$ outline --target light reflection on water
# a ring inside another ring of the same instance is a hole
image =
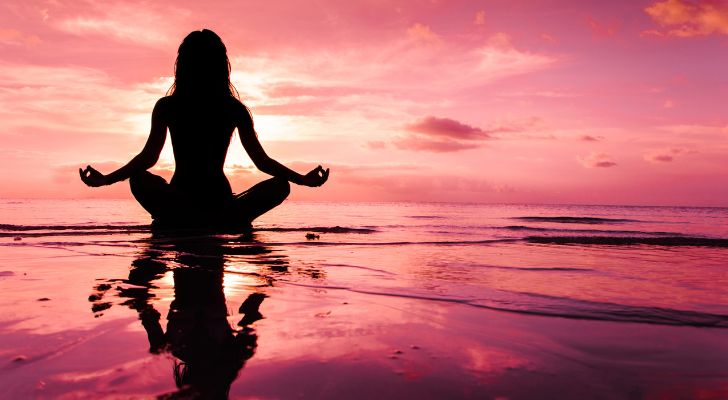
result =
[[[726,238],[726,209],[442,205],[438,204],[328,204],[288,203],[262,219],[254,235],[192,235],[171,238],[152,234],[142,227],[146,217],[127,202],[101,202],[80,212],[67,209],[68,202],[0,204],[1,224],[52,226],[35,230],[2,229],[3,268],[11,273],[0,276],[4,296],[0,308],[6,312],[0,334],[8,338],[0,349],[11,358],[20,353],[27,358],[10,365],[17,382],[44,380],[46,393],[15,382],[15,394],[101,393],[158,394],[175,392],[285,397],[304,392],[314,397],[341,398],[360,378],[374,388],[394,387],[391,398],[418,398],[430,393],[445,393],[454,398],[523,397],[524,381],[545,389],[565,388],[563,398],[580,398],[602,387],[605,378],[619,381],[603,397],[618,398],[635,390],[657,396],[671,391],[653,383],[668,375],[686,398],[701,386],[720,394],[720,377],[728,373],[725,351],[728,346],[728,297],[726,293],[728,248],[720,246],[538,244],[522,240],[529,235],[635,236],[660,237],[667,233],[692,237]],[[525,216],[601,218],[597,223],[514,219]],[[295,372],[290,387],[266,388],[262,383]],[[306,382],[335,383],[339,389],[323,394]],[[124,378],[95,374],[90,370],[114,371],[113,364]],[[306,240],[304,227],[318,233],[320,239]],[[602,374],[574,364],[600,366]],[[673,325],[716,326],[720,329],[677,327]],[[41,369],[21,368],[25,360]],[[102,226],[97,231],[82,228],[89,225]]]

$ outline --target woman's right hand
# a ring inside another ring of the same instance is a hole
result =
[[[102,174],[93,168],[89,165],[84,169],[79,168],[79,172],[81,180],[88,186],[92,187],[96,187],[103,186],[108,184],[106,176]]]
[[[329,174],[329,170],[328,168],[324,170],[320,164],[319,166],[312,170],[310,172],[303,176],[301,183],[303,185],[311,187],[318,187],[323,185],[327,181]]]

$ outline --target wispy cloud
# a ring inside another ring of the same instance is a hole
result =
[[[604,153],[594,152],[588,154],[590,155],[577,157],[578,160],[581,165],[587,168],[608,168],[616,166],[617,164],[610,155]]]
[[[550,34],[546,33],[541,33],[539,36],[541,39],[543,41],[550,44],[556,44],[559,42],[558,41],[555,37]]]
[[[667,125],[658,127],[658,130],[676,137],[685,138],[691,138],[695,140],[713,140],[717,139],[722,141],[728,133],[728,125],[688,124],[677,124],[673,125]]]
[[[453,140],[442,140],[416,136],[407,136],[407,137],[396,139],[393,143],[396,148],[404,150],[423,151],[440,153],[453,152],[476,148],[482,145],[480,142],[468,142]]]
[[[474,24],[478,26],[480,26],[485,25],[486,21],[486,14],[484,10],[480,10],[476,12],[474,20]]]
[[[167,46],[177,42],[181,39],[173,35],[179,31],[174,25],[182,21],[188,15],[180,8],[166,7],[158,3],[110,2],[95,3],[91,2],[80,12],[73,15],[62,16],[53,20],[56,27],[61,30],[76,35],[101,35],[113,38],[121,41],[152,46]]]
[[[314,191],[295,190],[292,196],[296,199],[319,199],[322,191],[326,192],[327,198],[338,200],[357,201],[367,201],[374,199],[389,201],[420,201],[425,198],[433,201],[467,201],[474,198],[503,200],[518,192],[518,187],[480,176],[463,176],[452,173],[449,169],[441,170],[419,165],[380,163],[376,165],[360,164],[345,164],[331,164],[331,176],[326,185]],[[291,167],[297,170],[307,171],[315,167],[316,163],[292,162]]]
[[[303,49],[299,55],[294,49],[283,57],[273,54],[232,56],[234,79],[245,79],[244,87],[250,88],[254,93],[264,97],[268,88],[278,86],[291,86],[292,81],[301,89],[300,81],[310,88],[347,88],[351,91],[380,94],[387,97],[394,93],[429,93],[439,89],[446,90],[466,89],[492,83],[505,78],[529,73],[547,68],[557,61],[556,57],[517,49],[506,34],[497,34],[488,39],[487,43],[469,47],[455,46],[445,38],[441,38],[443,45],[430,45],[436,36],[427,26],[415,24],[404,36],[384,44],[358,46],[334,54],[327,50]],[[319,91],[308,95],[334,95]],[[424,41],[423,45],[416,45]]]
[[[618,27],[617,23],[612,21],[608,22],[603,22],[599,21],[592,17],[587,17],[586,21],[593,34],[598,37],[606,38],[610,38],[615,36],[618,31]]]
[[[386,148],[387,146],[386,142],[384,141],[369,141],[364,145],[369,149],[376,150],[380,150]]]
[[[3,121],[4,130],[0,135],[5,134],[17,127],[28,128],[41,128],[90,132],[112,132],[127,133],[137,130],[143,135],[148,128],[149,113],[154,103],[168,83],[162,80],[129,86],[116,81],[104,72],[96,69],[84,67],[53,67],[38,65],[0,63],[0,117]]]
[[[671,148],[666,148],[651,150],[645,153],[643,157],[645,161],[652,163],[668,163],[674,161],[675,157],[693,152],[683,147],[676,148],[675,146]]]
[[[416,23],[410,27],[406,31],[408,36],[413,40],[428,43],[437,44],[441,43],[441,39],[436,33],[431,30],[429,26],[420,23]]]
[[[37,35],[33,34],[27,34],[18,30],[14,29],[0,29],[0,43],[3,44],[29,46],[31,47],[36,46],[41,43],[41,39]]]

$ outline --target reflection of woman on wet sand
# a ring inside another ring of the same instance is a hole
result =
[[[178,391],[159,398],[226,398],[232,384],[248,359],[253,356],[257,347],[257,336],[252,324],[262,318],[259,307],[267,296],[260,292],[251,293],[239,308],[238,312],[243,315],[235,327],[231,326],[223,287],[226,246],[218,237],[189,238],[159,237],[133,262],[128,279],[122,281],[132,286],[128,287],[115,285],[119,297],[128,299],[121,303],[137,311],[147,335],[151,353],[170,353],[175,357],[174,378]],[[161,317],[151,301],[154,297],[149,290],[157,286],[153,282],[162,278],[171,269],[174,283],[174,298],[170,305],[167,316],[166,333],[160,321]],[[95,304],[91,308],[96,312],[102,310],[102,302],[106,291],[111,289],[111,285],[103,283],[96,287],[97,292],[88,298]],[[265,248],[251,245],[250,254],[265,253]],[[175,259],[171,265],[167,259]],[[110,280],[109,282],[118,282],[123,280]]]
[[[193,267],[174,270],[175,290],[175,299],[170,306],[166,333],[159,322],[160,314],[151,306],[139,314],[148,336],[151,351],[156,353],[167,350],[180,361],[175,362],[174,375],[175,382],[180,391],[174,394],[185,398],[227,398],[232,383],[237,377],[245,362],[254,355],[257,344],[257,335],[249,325],[262,317],[258,309],[265,296],[261,293],[252,293],[239,309],[245,315],[239,323],[242,329],[238,331],[231,329],[227,319],[227,310],[222,289],[222,270],[219,274],[215,271]],[[206,289],[198,290],[201,283]]]
[[[330,171],[319,166],[303,176],[277,162],[266,154],[257,138],[249,110],[237,99],[237,92],[230,82],[230,65],[224,44],[214,32],[206,30],[191,32],[180,45],[175,68],[175,81],[168,96],[160,99],[154,107],[150,135],[141,153],[124,166],[106,176],[90,166],[79,170],[82,181],[92,187],[112,184],[129,178],[133,195],[152,216],[156,224],[191,227],[244,227],[259,216],[280,204],[290,194],[289,182],[314,187],[324,185]],[[257,184],[243,193],[234,195],[222,169],[234,128],[237,128],[243,145],[256,167],[274,177]],[[170,133],[177,168],[170,183],[148,171],[157,161],[165,141],[168,128]]]

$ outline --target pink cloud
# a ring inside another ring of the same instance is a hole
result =
[[[330,181],[321,188],[314,189],[293,187],[291,198],[295,200],[319,199],[323,191],[327,199],[346,201],[421,201],[426,198],[435,201],[473,201],[467,199],[474,199],[494,201],[504,201],[519,193],[518,188],[513,185],[485,178],[481,176],[463,176],[450,173],[446,170],[431,170],[421,166],[397,164],[363,165],[353,164],[332,164]],[[295,162],[290,165],[297,170],[306,171],[317,166],[313,163]]]
[[[511,36],[504,32],[497,32],[488,38],[488,44],[496,48],[513,48],[512,40]]]
[[[440,153],[453,152],[481,147],[484,141],[496,138],[493,134],[504,133],[509,133],[507,139],[520,140],[552,140],[556,137],[552,134],[543,134],[539,133],[533,134],[524,132],[535,128],[540,122],[540,118],[533,117],[522,120],[505,122],[488,129],[479,128],[453,119],[429,116],[405,127],[409,134],[403,137],[399,137],[392,142],[397,149],[436,152]]]
[[[604,137],[600,136],[583,135],[578,138],[582,141],[586,141],[591,142],[600,141],[604,139]]]
[[[408,150],[435,152],[439,153],[452,152],[476,148],[481,146],[480,141],[492,138],[490,134],[479,128],[448,118],[441,118],[430,116],[405,127],[411,133],[404,137],[399,138],[393,141],[394,146],[399,149]]]
[[[416,23],[410,27],[406,30],[408,37],[414,40],[423,42],[436,44],[441,42],[440,37],[429,28],[431,27],[418,23]]]
[[[578,157],[578,161],[585,167],[590,168],[606,168],[613,167],[618,164],[612,160],[611,156],[604,153],[593,152],[588,155],[584,157]]]
[[[62,15],[52,20],[57,28],[68,33],[81,36],[88,35],[97,35],[109,37],[123,42],[147,45],[156,47],[173,45],[182,39],[174,36],[180,31],[174,25],[187,17],[186,13],[179,8],[166,6],[161,3],[154,3],[134,4],[130,2],[106,2],[97,4],[92,2],[87,4],[76,13],[69,15]]]
[[[31,34],[26,34],[18,30],[14,29],[0,29],[0,44],[19,45],[34,47],[41,43],[41,39],[37,35]]]
[[[433,139],[425,137],[415,136],[410,136],[398,139],[393,142],[394,146],[400,149],[405,150],[424,151],[440,153],[453,152],[464,150],[473,149],[481,146],[481,143],[477,142],[467,142],[455,140],[445,140]]]
[[[595,36],[599,37],[608,38],[614,37],[616,35],[618,28],[617,24],[615,22],[611,22],[605,23],[598,21],[592,17],[587,17],[586,21]]]
[[[683,0],[666,0],[655,2],[644,10],[653,20],[667,30],[647,30],[642,33],[646,35],[688,37],[703,36],[713,34],[728,34],[728,4],[723,2],[707,1],[690,2]]]
[[[311,97],[290,97],[288,98],[282,98],[279,103],[270,104],[271,102],[267,102],[268,104],[257,104],[251,107],[255,114],[262,115],[279,115],[310,116],[315,116],[323,114],[330,110],[336,104],[336,100],[330,100],[325,98]],[[250,108],[252,102],[246,102]]]
[[[324,85],[320,86],[306,85],[295,83],[278,83],[273,85],[267,90],[267,94],[272,97],[285,97],[308,96],[324,97],[348,95],[354,93],[359,93],[361,88],[346,86],[338,86]]]
[[[541,39],[543,41],[550,44],[555,44],[558,42],[556,38],[553,36],[547,33],[541,33],[539,36]]]
[[[378,150],[386,148],[386,142],[384,141],[370,141],[366,143],[366,147],[373,150]]]
[[[643,157],[645,161],[652,163],[663,163],[672,162],[676,156],[693,152],[684,148],[663,148],[649,151],[645,153]]]
[[[475,25],[480,26],[485,25],[486,21],[486,14],[484,10],[480,10],[476,12],[474,22]]]
[[[490,135],[479,128],[468,125],[452,119],[429,116],[413,124],[407,125],[407,129],[410,131],[430,136],[445,137],[456,139],[473,140],[480,140],[490,138]]]

